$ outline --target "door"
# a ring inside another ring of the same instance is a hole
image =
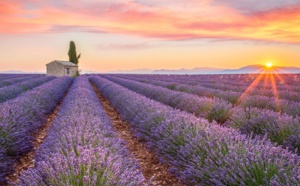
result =
[[[70,69],[68,68],[66,68],[66,74],[69,75],[70,73]]]

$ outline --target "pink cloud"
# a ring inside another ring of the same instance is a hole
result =
[[[254,11],[249,14],[245,14],[234,8],[239,5],[236,0],[232,0],[226,4],[224,3],[216,5],[217,0],[210,0],[202,1],[190,0],[187,6],[191,9],[180,8],[181,3],[178,1],[170,2],[172,6],[169,6],[165,3],[160,3],[156,0],[152,1],[132,1],[124,3],[121,1],[89,1],[85,4],[83,0],[73,4],[68,1],[61,2],[59,6],[49,0],[44,3],[32,0],[29,2],[38,7],[32,10],[25,7],[26,3],[16,0],[11,3],[7,0],[0,1],[0,18],[1,28],[0,33],[15,33],[50,32],[68,32],[72,31],[85,32],[106,32],[122,34],[136,35],[146,37],[152,37],[169,40],[207,38],[241,40],[265,41],[289,43],[300,43],[300,28],[299,24],[300,18],[300,6],[282,6],[278,3],[275,7],[270,5],[268,10],[260,11]],[[263,6],[267,7],[268,3]]]
[[[261,19],[274,22],[280,21],[284,21],[299,20],[300,16],[300,4],[297,6],[287,6],[270,10],[261,12],[258,12],[251,15],[254,17],[258,17],[256,18]]]
[[[237,10],[241,12],[242,13],[249,14],[257,12],[262,12],[266,11],[280,8],[290,6],[299,6],[300,4],[300,2],[296,0],[283,0],[285,1],[279,0],[232,0],[225,0],[227,1],[221,0],[210,0],[210,4],[215,5],[227,6]]]
[[[113,43],[106,45],[98,45],[97,48],[104,50],[130,50],[143,49],[152,47],[154,47],[146,43],[141,42],[143,43]]]
[[[3,0],[5,1],[0,1],[0,17],[6,16],[9,15],[14,15],[14,14],[19,12],[20,10],[21,12],[21,4],[19,3],[13,3]]]

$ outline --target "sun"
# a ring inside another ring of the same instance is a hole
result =
[[[274,65],[270,62],[268,62],[266,65],[267,68],[270,68]]]

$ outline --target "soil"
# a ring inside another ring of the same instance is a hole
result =
[[[48,131],[51,126],[52,123],[56,117],[60,109],[64,99],[69,91],[69,89],[68,89],[65,94],[51,114],[50,113],[47,117],[46,123],[40,127],[37,131],[33,133],[34,141],[33,143],[34,147],[31,151],[23,155],[14,166],[14,172],[8,175],[6,178],[10,183],[6,185],[8,186],[15,185],[18,185],[20,180],[19,179],[20,176],[22,172],[28,170],[26,169],[31,168],[35,166],[35,159],[36,149],[43,143]]]
[[[101,93],[96,87],[95,85],[92,85],[105,111],[111,119],[114,128],[117,133],[119,138],[120,138],[126,142],[126,146],[132,154],[137,160],[143,174],[147,181],[150,182],[150,185],[173,186],[182,186],[185,184],[179,183],[181,182],[168,172],[168,164],[161,164],[156,156],[154,152],[149,151],[145,142],[139,141],[131,131],[132,127],[129,123],[123,121],[119,115],[109,102]]]

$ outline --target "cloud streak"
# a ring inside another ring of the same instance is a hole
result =
[[[113,33],[158,38],[164,40],[184,40],[202,38],[206,38],[232,40],[246,40],[300,44],[300,4],[290,0],[284,1],[267,0],[263,1],[230,0],[225,2],[220,0],[188,0],[184,6],[181,1],[176,0],[163,2],[156,0],[139,0],[126,2],[117,0],[111,1],[84,1],[80,0],[74,1],[67,0],[58,2],[49,0],[41,2],[33,0],[21,1],[15,0],[11,1],[7,0],[0,1],[0,33],[5,34],[25,33],[62,32],[86,32]]]
[[[141,42],[142,43],[113,43],[106,45],[99,45],[96,47],[102,50],[120,50],[122,51],[127,50],[125,51],[129,50],[132,50],[143,49],[155,47],[149,44]]]

